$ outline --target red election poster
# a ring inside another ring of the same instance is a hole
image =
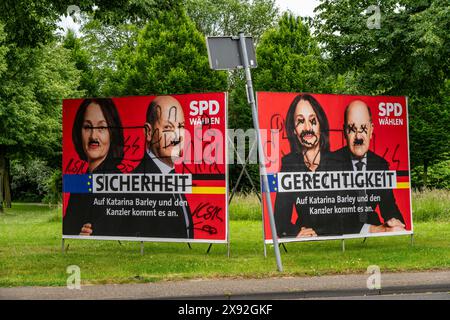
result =
[[[63,219],[63,238],[102,239],[223,243],[228,242],[226,141],[226,121],[227,93],[204,93],[197,94],[119,97],[115,98],[69,99],[63,101],[63,188],[64,196]]]
[[[278,238],[281,242],[334,239],[413,234],[411,203],[407,98],[394,96],[361,96],[299,93],[279,93],[257,92],[260,130],[267,138],[263,140],[266,156],[266,164],[272,205]],[[263,203],[265,241],[272,244],[272,237],[265,200]]]

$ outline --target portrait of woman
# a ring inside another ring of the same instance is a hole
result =
[[[72,139],[74,147],[80,159],[86,161],[87,165],[87,169],[85,173],[113,173],[120,174],[121,172],[117,167],[122,161],[124,154],[123,149],[124,143],[123,130],[118,111],[111,98],[97,98],[95,99],[85,99],[79,107],[75,116],[72,132]],[[63,224],[63,234],[68,235],[104,235],[113,234],[115,228],[117,228],[118,219],[108,219],[104,216],[100,217],[95,214],[101,211],[98,206],[94,205],[95,195],[91,194],[71,194],[64,219]],[[73,205],[76,201],[77,205]]]
[[[123,160],[123,145],[124,143],[123,130],[119,114],[111,98],[98,98],[96,99],[85,99],[80,106],[76,114],[72,131],[72,140],[76,151],[80,159],[86,161],[88,165],[87,173],[121,173],[117,166]]]
[[[329,124],[325,113],[322,107],[316,99],[310,94],[300,94],[294,98],[288,110],[285,121],[285,128],[290,147],[290,152],[282,158],[280,172],[307,172],[326,171],[327,160],[330,154],[329,135]],[[277,194],[275,202],[274,214],[278,236],[281,237],[310,237],[329,233],[325,222],[322,216],[314,216],[309,213],[309,205],[306,203],[299,203],[298,198],[313,195],[317,195],[317,192],[286,192]],[[297,214],[297,218],[293,219],[292,215],[294,206]]]

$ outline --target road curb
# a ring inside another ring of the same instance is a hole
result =
[[[377,290],[346,289],[340,290],[326,290],[304,291],[297,291],[285,292],[287,291],[273,292],[248,293],[224,295],[206,296],[207,295],[189,296],[184,296],[164,298],[168,300],[262,300],[279,299],[283,300],[300,299],[330,298],[339,297],[353,297],[357,296],[366,297],[374,297],[382,295],[418,294],[431,293],[450,293],[450,283],[446,284],[434,285],[424,285],[409,287],[399,286],[401,287],[388,287]],[[158,300],[161,298],[155,298],[147,300]]]

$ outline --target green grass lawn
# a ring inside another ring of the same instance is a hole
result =
[[[225,245],[214,245],[210,253],[206,254],[208,244],[193,244],[191,251],[185,243],[145,243],[145,254],[141,256],[139,242],[122,242],[122,246],[116,241],[66,240],[70,247],[66,254],[61,254],[61,228],[60,209],[52,209],[47,206],[15,203],[11,209],[0,215],[0,286],[65,286],[67,277],[66,268],[70,265],[79,265],[83,284],[145,282],[178,279],[229,277],[247,277],[257,278],[275,276],[295,276],[358,273],[364,273],[369,265],[378,265],[382,272],[393,271],[409,271],[450,269],[450,222],[447,217],[415,223],[414,247],[410,246],[410,236],[370,238],[363,244],[361,239],[346,240],[346,252],[341,252],[341,241],[298,243],[287,244],[288,254],[281,250],[284,271],[281,275],[277,270],[272,247],[268,246],[268,258],[264,258],[261,220],[244,220],[243,217],[260,219],[260,212],[250,214],[245,210],[258,211],[259,205],[256,200],[242,198],[230,207],[230,225],[231,257],[227,258],[227,249]]]

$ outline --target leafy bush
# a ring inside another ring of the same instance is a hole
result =
[[[428,188],[441,189],[445,189],[450,190],[450,159],[445,161],[439,162],[434,165],[429,167],[427,171],[427,181],[426,186],[423,179],[424,175],[424,170],[423,166],[418,166],[413,169],[411,173],[411,180],[413,188],[418,189]]]
[[[47,179],[52,175],[52,169],[48,167],[45,161],[38,159],[32,160],[11,160],[11,192],[13,201],[30,202],[40,202],[46,194],[45,186]]]
[[[62,201],[62,173],[60,169],[56,169],[45,182],[45,186],[44,187],[46,195],[45,196],[42,201],[46,203],[53,204],[61,203]]]
[[[62,201],[62,179],[61,170],[50,168],[45,161],[38,159],[32,160],[15,160],[11,161],[11,189],[13,201],[24,202],[35,202],[58,203]]]

